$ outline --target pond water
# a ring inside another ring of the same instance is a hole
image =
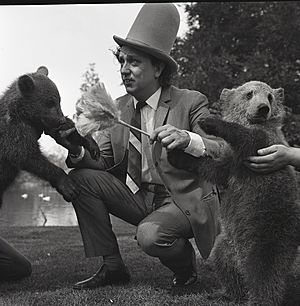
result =
[[[2,207],[0,210],[0,222],[1,226],[74,226],[78,225],[76,215],[72,204],[65,201],[61,195],[56,192],[56,190],[50,187],[33,184],[23,184],[19,187],[15,187],[6,191],[4,195]]]

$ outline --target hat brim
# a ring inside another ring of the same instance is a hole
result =
[[[140,42],[128,39],[123,39],[115,35],[114,34],[113,38],[117,44],[121,47],[124,46],[128,46],[149,54],[155,57],[164,62],[170,67],[171,73],[172,73],[176,72],[178,67],[177,63],[172,57],[165,53],[159,50]]]

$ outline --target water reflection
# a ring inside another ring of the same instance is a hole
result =
[[[75,212],[71,203],[67,203],[53,188],[28,184],[24,184],[17,188],[15,187],[6,191],[3,198],[3,203],[0,212],[0,220],[1,226],[74,226],[78,224]]]

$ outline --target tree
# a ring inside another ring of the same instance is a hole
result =
[[[88,90],[88,88],[92,87],[94,85],[99,82],[99,78],[98,74],[95,70],[95,63],[89,63],[89,66],[85,72],[82,76],[84,79],[83,83],[82,83],[80,88],[81,92],[84,92]]]
[[[198,90],[207,95],[210,101],[210,107],[218,110],[220,106],[218,100],[222,89],[234,87],[250,80],[262,80],[274,88],[281,87],[285,88],[286,105],[290,108],[289,117],[285,124],[290,124],[300,113],[300,34],[300,3],[296,2],[201,2],[187,4],[184,9],[188,15],[188,25],[189,29],[184,37],[176,39],[172,54],[179,64],[179,73],[175,81],[179,86]],[[298,127],[292,134],[296,132],[300,135],[300,124],[293,123],[293,128]]]

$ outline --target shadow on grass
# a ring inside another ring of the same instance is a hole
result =
[[[76,291],[72,289],[73,284],[90,276],[98,269],[102,262],[99,258],[85,258],[79,227],[22,227],[0,228],[0,235],[12,244],[32,262],[33,270],[32,276],[21,281],[15,282],[8,282],[0,284],[0,305],[11,306],[31,305],[42,306],[61,305],[65,306],[78,305],[121,305],[125,306],[140,305],[179,305],[195,305],[199,306],[218,305],[222,306],[229,305],[243,305],[227,302],[217,298],[211,299],[210,294],[221,289],[213,268],[211,260],[203,261],[197,252],[198,282],[189,288],[171,288],[172,272],[162,266],[158,259],[148,256],[141,251],[134,239],[135,227],[114,222],[113,225],[118,238],[123,258],[131,273],[132,279],[130,283],[124,286],[108,286],[91,290]],[[299,290],[299,260],[291,279],[289,295],[295,299]],[[287,305],[300,305],[300,299],[296,303]]]

